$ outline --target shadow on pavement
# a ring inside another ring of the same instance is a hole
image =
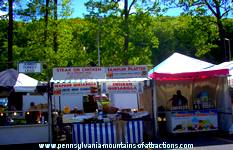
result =
[[[164,134],[154,140],[153,139],[153,143],[161,143],[165,142],[171,144],[194,144],[194,147],[207,146],[220,145],[229,144],[233,144],[233,135],[230,135],[226,133],[224,133],[220,131],[217,131],[213,132],[207,132],[189,133],[176,134],[172,134],[162,133]]]

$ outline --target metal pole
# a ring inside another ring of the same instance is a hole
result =
[[[99,81],[97,81],[97,86],[99,98],[99,101],[100,105],[97,105],[101,107],[102,108],[98,108],[98,110],[103,111],[103,107],[102,103],[103,105],[102,100],[102,95],[101,86]]]
[[[48,72],[47,79],[47,94],[48,110],[48,143],[52,144],[53,140],[53,136],[52,134],[53,132],[52,127],[53,123],[52,120],[53,122],[52,117],[52,99],[50,91],[51,93],[51,87],[49,73],[48,65],[46,66],[47,68],[47,74]]]
[[[62,111],[61,104],[61,96],[59,94],[59,111],[61,112]]]
[[[52,138],[53,140],[52,135],[52,110],[51,112],[52,108],[51,96],[50,91],[50,83],[48,80],[48,90],[47,94],[48,100],[48,126],[49,140],[48,142],[51,144],[52,142]]]
[[[98,18],[98,38],[97,42],[98,50],[98,66],[100,67],[101,66],[100,59],[100,21],[101,17],[99,15]],[[101,109],[103,112],[102,97],[101,86],[99,82],[97,82],[98,89],[99,99],[99,100],[101,104]]]
[[[100,66],[100,17],[98,17],[98,24],[99,22],[98,27],[98,34],[97,39],[98,53],[98,66]]]

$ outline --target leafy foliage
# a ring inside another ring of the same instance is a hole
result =
[[[14,26],[13,57],[15,68],[18,66],[16,62],[23,61],[42,61],[47,67],[41,75],[32,75],[39,80],[46,80],[53,75],[51,73],[53,67],[66,66],[89,66],[98,63],[98,41],[101,54],[101,66],[113,66],[124,65],[126,57],[129,65],[156,65],[175,52],[179,52],[191,56],[200,58],[215,63],[221,62],[221,50],[217,47],[219,38],[218,29],[215,23],[216,18],[211,16],[187,15],[187,14],[177,17],[160,16],[155,16],[155,11],[159,13],[161,11],[156,9],[159,4],[154,4],[152,8],[144,2],[143,8],[139,5],[134,5],[135,11],[128,17],[128,50],[126,55],[124,47],[125,37],[126,32],[124,18],[120,15],[123,9],[119,9],[119,3],[111,2],[110,6],[106,5],[99,10],[91,12],[87,17],[82,19],[78,18],[68,19],[66,15],[69,14],[70,9],[66,6],[65,11],[59,14],[58,20],[55,20],[52,13],[53,9],[52,2],[49,8],[50,10],[48,20],[48,24],[46,42],[44,40],[45,22],[43,17],[44,13],[42,10],[34,9],[40,7],[32,3],[34,7],[19,11],[28,13],[28,19],[24,19],[20,21],[15,21]],[[8,20],[0,20],[0,57],[1,61],[0,70],[6,69],[7,55],[7,32]],[[233,19],[222,19],[226,37],[231,41],[233,41],[232,37],[233,33]],[[57,50],[54,49],[54,33],[57,33]],[[95,1],[89,1],[95,4],[93,8],[97,8],[102,4]],[[33,9],[37,11],[34,15],[32,12]],[[71,2],[64,0],[62,2]]]

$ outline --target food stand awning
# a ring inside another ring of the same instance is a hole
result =
[[[55,83],[78,83],[93,82],[120,82],[133,81],[138,82],[148,80],[148,78],[133,78],[117,79],[85,79],[69,80],[54,80],[53,77],[50,81],[50,82]]]
[[[175,53],[169,57],[151,70],[149,71],[148,76],[156,80],[182,80],[198,78],[205,78],[213,76],[223,75],[227,75],[229,74],[229,70],[227,68],[223,68],[217,67],[213,64],[203,61],[193,58],[177,53]]]

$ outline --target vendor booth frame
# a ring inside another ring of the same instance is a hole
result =
[[[227,77],[229,73],[229,70],[225,68],[218,68],[212,64],[195,59],[191,58],[181,54],[175,53],[153,69],[149,72],[149,76],[153,79],[153,101],[155,120],[156,123],[155,126],[156,135],[162,134],[161,129],[159,132],[159,120],[165,121],[167,130],[170,133],[176,133],[197,132],[204,131],[221,130],[228,131],[232,123],[231,110],[231,105]],[[168,107],[167,103],[176,90],[181,90],[183,94],[189,101],[188,109],[184,109],[172,110]],[[207,91],[209,95],[209,99],[213,101],[213,106],[217,106],[214,110],[213,107],[203,108],[195,108],[193,103],[197,95],[203,91]],[[198,128],[198,123],[192,123],[197,121],[207,123]],[[162,116],[166,116],[164,120],[161,118],[161,114],[164,113]],[[161,112],[161,105],[165,109]],[[179,122],[178,127],[175,123]],[[207,116],[205,117],[196,117],[198,116]],[[179,130],[174,129],[176,126]],[[212,123],[208,123],[212,120]],[[215,126],[211,125],[215,124]]]
[[[111,90],[113,91],[117,89],[116,85],[124,83],[130,84],[133,89],[129,89],[125,88],[125,93],[127,93],[127,90],[131,90],[135,92],[142,89],[138,88],[133,82],[142,82],[142,86],[144,80],[147,80],[147,70],[143,70],[147,67],[145,66],[122,66],[120,67],[85,67],[81,68],[81,67],[54,68],[55,72],[63,71],[60,74],[56,73],[55,79],[51,80],[52,83],[56,84],[60,82],[61,84],[67,82],[72,84],[83,83],[93,83],[91,82],[97,83],[99,88],[98,92],[93,94],[99,94],[101,99],[102,93],[109,93],[106,90],[106,86],[111,86]],[[73,142],[77,143],[78,142],[83,141],[87,143],[97,142],[104,143],[109,143],[130,142],[128,143],[138,142],[136,143],[142,142],[143,136],[142,130],[143,126],[142,121],[138,120],[138,121],[134,120],[130,121],[114,121],[111,123],[97,123],[87,124],[74,121],[72,124]],[[106,71],[103,73],[107,76],[103,76],[100,72],[95,75],[94,74],[92,79],[92,72],[88,75],[90,79],[86,79],[83,76],[81,80],[76,78],[74,80],[73,77],[69,80],[60,80],[65,78],[61,75],[68,77],[64,74],[66,70],[68,72],[72,70],[78,71],[82,70],[81,74],[85,74],[85,70],[91,70],[95,71],[98,70],[101,72],[102,68]],[[137,67],[140,69],[138,71],[127,73],[128,69],[133,69]],[[135,76],[135,78],[127,78],[127,75]],[[113,76],[118,76],[121,75],[122,77],[117,78]],[[111,85],[110,82],[117,83]],[[139,97],[137,93],[137,102]],[[60,100],[61,100],[59,97],[59,103],[61,103]],[[141,76],[144,78],[137,78]],[[104,133],[111,133],[108,135]],[[137,138],[140,137],[140,139]],[[79,93],[82,94],[84,93]]]

